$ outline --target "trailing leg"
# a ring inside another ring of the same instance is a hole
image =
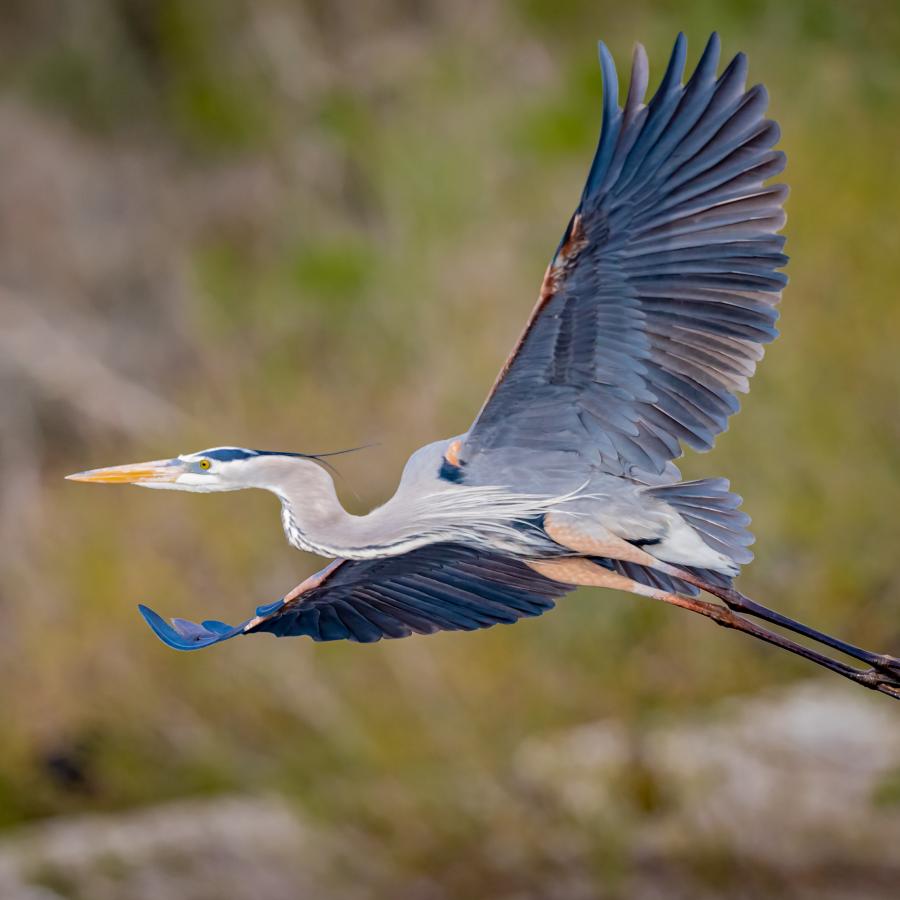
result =
[[[900,659],[889,655],[871,652],[812,628],[768,608],[734,589],[708,583],[689,572],[668,565],[664,571],[722,600],[733,611],[757,618],[822,644],[894,676],[900,678]]]
[[[585,558],[565,558],[559,559],[527,562],[531,567],[546,577],[571,584],[612,588],[659,600],[691,611],[711,619],[721,626],[743,632],[799,656],[866,687],[900,699],[900,671],[870,663],[871,668],[862,670],[841,662],[745,619],[735,609],[695,598],[685,597],[641,584]],[[766,609],[751,602],[753,608]],[[886,659],[872,655],[872,659]]]

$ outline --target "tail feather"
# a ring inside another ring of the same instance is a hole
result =
[[[736,567],[749,563],[754,558],[748,547],[755,540],[748,528],[750,517],[739,509],[741,497],[729,491],[729,482],[723,477],[647,487],[646,492],[670,505],[699,536],[707,546],[731,560]]]
[[[604,557],[589,557],[591,561],[643,585],[655,588],[671,593],[676,593],[692,597],[698,595],[699,591],[696,587],[668,574],[644,565],[619,559]]]
[[[698,567],[684,566],[685,570],[707,584],[720,588],[729,589],[733,587],[733,578],[729,575],[709,569],[706,569]]]
[[[591,560],[608,569],[631,579],[641,584],[668,592],[690,597],[699,595],[700,589],[676,577],[652,568],[632,562],[616,559],[595,557]],[[733,579],[728,575],[708,569],[683,565],[683,569],[709,585],[727,589],[731,588]]]
[[[639,583],[671,593],[675,593],[692,597],[699,594],[698,588],[667,574],[636,563],[619,560],[612,560],[615,571]]]

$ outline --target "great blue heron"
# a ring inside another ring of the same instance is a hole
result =
[[[649,70],[645,50],[636,46],[625,107],[619,106],[616,68],[608,49],[600,43],[603,91],[601,135],[581,199],[547,270],[535,310],[469,431],[429,445],[412,454],[393,498],[365,516],[346,513],[320,455],[221,447],[141,464],[99,469],[68,476],[76,480],[200,492],[264,488],[280,498],[285,535],[293,546],[335,559],[328,566],[238,626],[174,619],[170,624],[142,605],[141,612],[158,636],[172,648],[195,649],[254,632],[364,641],[444,630],[470,630],[543,613],[577,584],[610,587],[675,604],[805,657],[865,686],[900,698],[900,660],[858,648],[802,625],[756,603],[732,588],[732,579],[751,558],[749,520],[724,478],[682,481],[674,462],[682,445],[707,451],[738,407],[735,392],[746,392],[764,345],[775,337],[776,306],[784,284],[784,185],[764,185],[785,167],[776,123],[764,117],[768,94],[760,84],[745,90],[746,57],[739,53],[718,77],[719,39],[713,33],[688,84],[682,85],[687,41],[679,34],[661,86],[645,106]],[[867,668],[851,666],[749,620],[748,616],[783,628],[862,662]],[[702,589],[725,604],[698,597]]]

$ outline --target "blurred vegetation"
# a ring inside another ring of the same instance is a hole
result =
[[[790,276],[779,340],[770,350],[741,413],[712,455],[684,460],[686,475],[726,475],[743,496],[760,538],[741,586],[751,595],[864,645],[900,650],[900,578],[896,564],[900,489],[900,302],[900,177],[900,13],[893,2],[612,2],[527,0],[501,2],[216,0],[7,0],[0,15],[4,188],[0,193],[0,286],[173,412],[148,427],[87,420],[63,389],[44,390],[40,375],[56,354],[31,353],[35,372],[3,367],[1,509],[9,538],[0,560],[0,827],[75,811],[121,809],[188,795],[276,790],[292,798],[317,822],[355,830],[411,877],[428,877],[450,896],[521,896],[578,868],[612,897],[631,861],[627,836],[600,820],[568,848],[547,839],[567,823],[516,784],[508,763],[523,739],[606,716],[638,732],[653,716],[703,710],[715,699],[812,674],[802,663],[653,603],[611,593],[581,592],[545,618],[477,634],[436,636],[362,647],[254,638],[198,655],[176,655],[156,642],[134,612],[138,600],[171,614],[238,620],[321,565],[285,546],[272,499],[245,494],[203,497],[83,488],[61,482],[64,472],[224,444],[318,451],[380,440],[379,446],[341,461],[344,503],[358,510],[386,499],[409,452],[428,441],[465,430],[529,311],[544,267],[580,191],[599,125],[600,79],[593,40],[603,38],[624,69],[634,40],[645,42],[658,79],[677,30],[687,31],[693,62],[712,28],[721,31],[725,54],[748,53],[752,79],[765,81],[788,155]],[[639,815],[652,816],[666,791],[638,775],[623,790]],[[699,867],[718,885],[747,874],[712,859]],[[11,489],[33,471],[38,481],[17,507]]]

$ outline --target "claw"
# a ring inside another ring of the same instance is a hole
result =
[[[894,657],[886,654],[882,654],[873,663],[874,667],[882,671],[885,671],[896,677],[900,678],[900,658]]]

